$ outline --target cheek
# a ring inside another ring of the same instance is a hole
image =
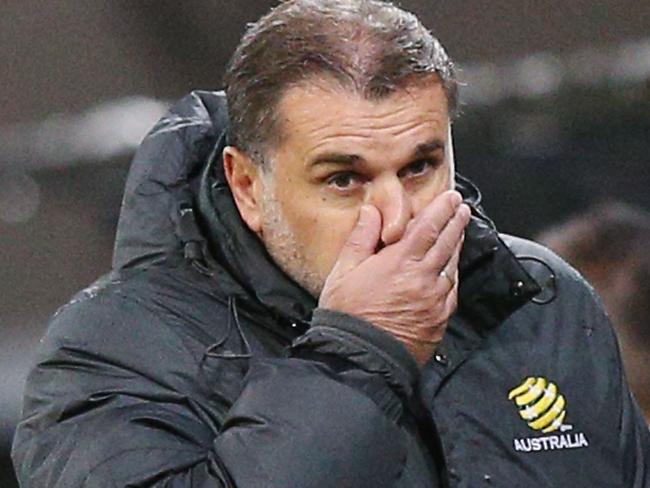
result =
[[[356,223],[358,212],[357,208],[334,209],[321,205],[314,205],[314,202],[306,202],[298,209],[294,209],[286,214],[295,236],[302,248],[303,252],[316,266],[322,272],[329,273],[350,233]]]

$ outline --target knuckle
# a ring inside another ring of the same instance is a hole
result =
[[[435,266],[437,267],[437,263],[443,263],[445,254],[442,249],[441,250],[439,246],[437,247],[433,247],[429,252],[427,258],[427,260]]]
[[[439,228],[433,223],[430,223],[427,230],[427,234],[429,238],[430,239],[434,242],[438,240],[440,237],[441,232]]]
[[[352,236],[348,241],[346,246],[350,249],[355,250],[359,250],[363,249],[364,245],[362,239],[356,236]]]

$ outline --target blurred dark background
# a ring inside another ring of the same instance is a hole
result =
[[[19,416],[23,381],[48,317],[75,292],[108,269],[124,180],[133,149],[168,104],[193,89],[219,89],[222,70],[246,23],[254,20],[276,2],[257,0],[222,1],[122,0],[66,1],[3,0],[0,13],[0,341],[0,488],[15,487],[8,456],[12,433]],[[400,5],[417,13],[442,41],[464,71],[464,113],[454,126],[458,169],[477,182],[484,192],[484,205],[501,230],[529,237],[543,228],[598,201],[615,198],[650,210],[650,3],[636,0],[524,0],[462,1],[403,0]]]

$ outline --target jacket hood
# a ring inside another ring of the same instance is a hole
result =
[[[227,142],[228,115],[224,92],[195,91],[181,100],[159,121],[145,138],[135,155],[127,182],[117,232],[113,262],[114,270],[149,267],[168,259],[181,256],[199,264],[205,269],[223,268],[237,285],[235,294],[245,296],[270,311],[277,318],[294,323],[308,321],[317,301],[276,266],[261,242],[242,221],[226,181],[220,155]],[[457,175],[457,186],[472,209],[473,215],[466,237],[460,263],[459,311],[487,326],[500,322],[539,291],[539,287],[512,254],[480,207],[481,195],[477,188],[467,179]]]
[[[197,236],[188,226],[187,210],[193,212],[192,197],[197,192],[203,167],[227,121],[225,98],[221,93],[193,92],[175,104],[144,138],[134,157],[127,180],[118,224],[113,257],[113,268],[117,270],[136,267],[147,267],[165,260],[167,256],[181,252],[185,242],[192,238],[204,241],[203,235]]]
[[[219,279],[230,278],[228,292],[271,311],[277,320],[306,322],[316,304],[315,299],[280,270],[268,255],[264,246],[242,221],[226,181],[221,160],[221,153],[226,144],[228,117],[224,92],[195,91],[177,102],[148,134],[135,154],[127,181],[118,226],[113,259],[113,270],[120,270],[149,267],[179,256],[192,260],[209,272],[217,268],[227,271],[219,274]]]

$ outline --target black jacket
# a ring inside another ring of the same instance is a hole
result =
[[[154,128],[137,152],[127,184],[111,273],[72,299],[52,320],[27,383],[23,419],[14,438],[13,458],[22,487],[291,487],[596,487],[648,487],[649,434],[623,379],[615,337],[595,295],[578,274],[544,248],[517,238],[500,236],[479,208],[479,193],[462,177],[457,182],[474,212],[461,259],[459,308],[435,357],[421,371],[401,343],[359,318],[316,308],[315,300],[273,265],[260,241],[242,224],[219,164],[227,120],[224,98],[219,93],[195,92],[178,103]]]

